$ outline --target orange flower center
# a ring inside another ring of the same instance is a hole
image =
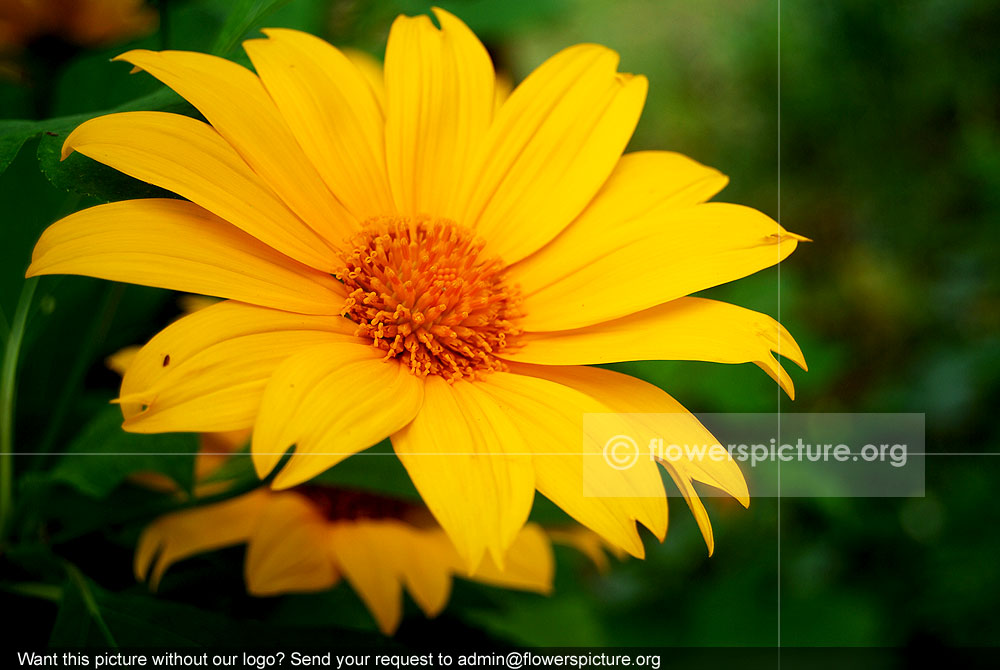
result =
[[[373,345],[386,352],[386,360],[399,359],[415,376],[438,375],[452,381],[507,368],[497,355],[512,344],[520,332],[515,325],[520,298],[516,288],[507,284],[502,261],[483,255],[483,244],[470,231],[447,219],[388,216],[369,219],[351,241],[353,249],[342,257],[344,268],[335,275],[350,290],[344,313],[359,325],[358,336],[371,339]]]

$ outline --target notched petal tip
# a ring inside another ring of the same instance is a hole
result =
[[[645,559],[645,547],[635,525],[635,519],[632,519],[631,532],[628,536],[628,543],[615,543],[624,551],[635,558],[641,560]]]
[[[468,27],[466,23],[452,13],[440,7],[432,6],[431,11],[443,29],[449,21],[459,22],[462,26]]]
[[[265,28],[261,28],[260,33],[264,35],[264,38],[255,38],[246,40],[241,44],[246,45],[246,42],[275,40],[280,38],[285,35],[306,35],[318,39],[314,35],[293,29],[277,27],[269,27]]]
[[[782,325],[778,324],[779,331],[777,347],[772,347],[772,351],[790,360],[800,367],[804,371],[808,371],[808,367],[805,359],[804,354],[792,335]]]
[[[260,455],[259,450],[255,452],[251,445],[251,459],[253,463],[255,471],[259,479],[264,480],[274,471],[281,459],[274,459],[269,456],[265,457]],[[282,490],[289,487],[280,485],[280,480],[276,479],[271,484],[272,490]]]
[[[251,50],[260,45],[266,45],[271,42],[271,38],[269,37],[256,37],[245,40],[241,42],[241,46],[245,52],[249,55]]]
[[[778,380],[779,385],[785,392],[791,401],[795,401],[795,392],[794,383],[787,371],[782,367],[775,361],[778,366],[780,371]]]

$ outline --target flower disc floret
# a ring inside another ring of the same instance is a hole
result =
[[[335,274],[350,291],[343,313],[359,325],[357,334],[385,352],[387,360],[396,358],[416,376],[438,375],[450,381],[478,376],[507,368],[497,354],[514,345],[521,332],[517,326],[519,295],[516,288],[508,284],[501,260],[484,253],[484,243],[455,222],[441,218],[392,216],[369,219],[349,243],[352,250],[343,255],[343,269]]]

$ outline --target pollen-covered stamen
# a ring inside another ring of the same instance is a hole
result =
[[[518,295],[506,282],[500,259],[483,257],[483,243],[453,221],[423,217],[379,217],[365,222],[363,230],[350,241],[353,249],[343,257],[344,268],[336,275],[350,291],[344,314],[359,324],[358,336],[370,338],[375,346],[386,352],[386,358],[398,358],[417,376],[437,374],[451,381],[506,368],[496,354],[508,347],[520,332],[516,327]]]

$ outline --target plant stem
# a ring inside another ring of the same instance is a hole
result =
[[[5,538],[8,530],[13,502],[13,455],[14,429],[14,410],[17,367],[31,304],[37,285],[38,279],[28,279],[24,283],[5,348],[0,375],[0,539]]]

